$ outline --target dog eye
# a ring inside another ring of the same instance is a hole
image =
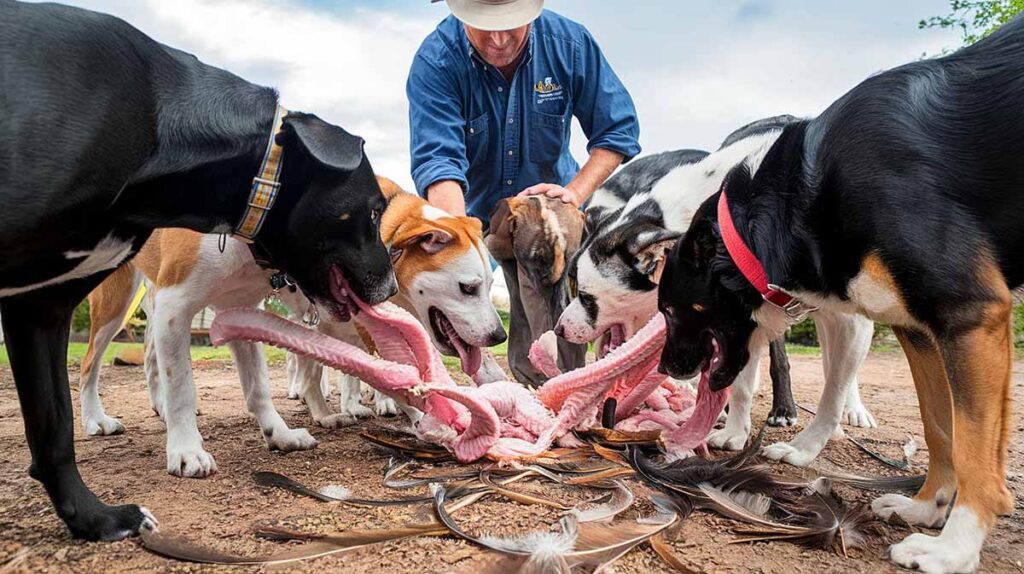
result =
[[[671,306],[665,306],[662,310],[663,313],[670,318],[674,317],[675,313],[675,308]]]
[[[478,294],[479,290],[479,284],[460,283],[459,286],[461,292],[465,295],[470,296],[474,296]]]
[[[378,209],[372,209],[370,214],[371,218],[371,220],[375,225],[378,221],[378,220],[380,213]]]

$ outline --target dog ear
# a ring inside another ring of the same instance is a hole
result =
[[[674,246],[681,234],[662,228],[651,227],[636,234],[627,242],[627,247],[633,256],[633,266],[636,271],[648,277],[652,282],[657,284],[663,271],[667,254]]]
[[[291,112],[283,119],[285,130],[282,135],[287,135],[289,131],[293,133],[300,146],[318,162],[330,168],[345,172],[352,172],[362,163],[364,139],[349,133],[342,128],[326,122],[315,115],[297,112]]]
[[[423,225],[418,225],[415,227],[407,230],[401,229],[396,233],[396,237],[391,249],[403,251],[408,248],[417,244],[426,252],[432,254],[437,253],[453,241],[453,237],[451,233],[438,227]]]
[[[498,260],[515,260],[513,241],[515,229],[515,214],[511,208],[509,199],[501,199],[495,206],[490,216],[488,233],[484,241],[491,255]]]

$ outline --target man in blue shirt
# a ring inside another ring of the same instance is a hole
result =
[[[422,44],[411,67],[407,87],[410,110],[412,173],[418,192],[436,206],[457,215],[469,214],[486,221],[496,201],[522,192],[543,193],[579,207],[620,164],[639,153],[639,125],[632,99],[601,53],[594,39],[583,26],[542,8],[543,0],[448,0],[455,14],[446,18]],[[569,152],[570,119],[576,115],[588,139],[589,159],[581,170]],[[510,6],[527,8],[503,18]]]
[[[452,12],[422,43],[412,64],[407,84],[410,113],[412,175],[418,192],[433,205],[456,215],[471,214],[486,223],[497,201],[518,194],[543,194],[580,207],[620,164],[639,153],[639,126],[633,101],[585,27],[543,8],[543,0],[446,0]],[[588,139],[589,159],[581,169],[569,152],[571,117],[576,117]],[[505,278],[514,280],[515,273],[505,268]]]

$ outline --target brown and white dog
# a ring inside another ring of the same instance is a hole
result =
[[[580,246],[584,228],[584,217],[581,211],[556,199],[539,196],[506,198],[497,203],[491,215],[486,243],[492,254],[501,264],[508,289],[510,302],[510,317],[508,359],[513,374],[520,383],[537,385],[546,379],[531,365],[528,356],[531,344],[546,332],[552,330],[569,300],[565,286],[566,270],[569,262]],[[587,345],[573,344],[558,338],[558,365],[563,372],[584,366]]]
[[[490,298],[493,277],[479,219],[452,215],[429,205],[424,199],[382,182],[381,187],[389,204],[381,219],[381,239],[391,250],[400,292],[390,299],[414,315],[426,326],[434,344],[444,355],[460,357],[463,371],[480,384],[508,378],[484,348],[499,344],[506,339],[505,330]],[[322,426],[335,427],[350,424],[356,419],[371,414],[360,402],[359,380],[343,373],[340,386],[341,408],[338,414],[331,413],[324,397],[322,381],[323,367],[314,361],[289,355],[289,396],[301,395],[316,422]],[[357,330],[355,322],[344,323],[324,321],[316,327],[327,335],[367,349],[367,338]],[[282,301],[292,309],[305,309],[302,293],[281,293]],[[377,394],[377,414],[395,414],[395,403]]]
[[[269,277],[275,272],[258,267],[247,245],[231,238],[220,252],[218,235],[203,235],[187,230],[157,230],[134,260],[111,276],[89,296],[92,319],[90,343],[81,371],[81,396],[83,424],[91,435],[123,433],[123,425],[105,413],[98,394],[99,358],[119,329],[138,285],[145,279],[152,285],[144,307],[147,312],[146,372],[152,406],[167,424],[167,469],[173,475],[202,478],[216,471],[214,457],[204,450],[196,419],[196,399],[189,352],[191,318],[205,307],[216,309],[258,305],[270,292]],[[387,179],[377,178],[390,204],[381,219],[382,234],[391,245],[402,290],[399,301],[411,307],[426,324],[430,320],[435,343],[445,353],[464,355],[464,363],[479,365],[480,346],[503,342],[505,335],[499,317],[487,297],[492,279],[479,222],[471,218],[454,218],[406,192]],[[248,410],[256,417],[269,448],[287,451],[313,448],[317,443],[305,429],[289,429],[274,407],[270,397],[269,376],[261,346],[247,341],[228,344],[236,363]],[[331,417],[319,385],[304,396],[317,423],[331,427],[351,422],[352,416]],[[284,288],[282,300],[300,314],[309,305],[301,295],[288,298]],[[353,327],[324,318],[321,329],[344,331]],[[377,409],[394,412],[394,407],[380,401]],[[365,408],[358,415],[369,415]]]

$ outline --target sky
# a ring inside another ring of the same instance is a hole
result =
[[[821,0],[548,0],[545,6],[587,26],[634,99],[640,119],[643,154],[682,148],[714,149],[735,128],[758,118],[784,113],[812,117],[869,75],[959,45],[959,35],[949,30],[918,30],[920,19],[949,12],[947,0],[862,0],[857,2]],[[67,3],[120,16],[157,40],[192,53],[207,63],[226,68],[250,81],[278,88],[286,108],[311,112],[367,139],[366,151],[378,174],[388,176],[410,190],[407,101],[404,86],[409,67],[418,45],[448,13],[447,4],[418,0],[73,0]],[[575,125],[571,150],[581,164],[586,160],[585,137]]]

